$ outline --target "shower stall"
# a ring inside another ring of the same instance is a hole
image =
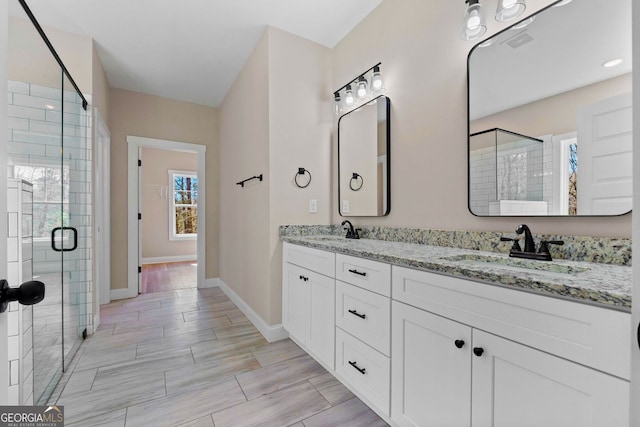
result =
[[[543,190],[544,165],[543,160],[543,141],[538,139],[502,129],[495,128],[470,135],[469,166],[469,177],[471,182],[469,202],[473,212],[478,215],[546,215],[548,209]]]
[[[27,214],[11,216],[21,233],[12,237],[10,228],[8,258],[24,260],[9,266],[9,282],[16,287],[22,281],[34,279],[45,283],[45,300],[27,309],[13,303],[9,310],[9,330],[16,330],[18,334],[9,337],[9,403],[19,405],[45,404],[92,324],[92,164],[91,117],[87,99],[80,91],[24,0],[9,0],[8,111],[7,167],[9,182],[20,182],[31,191],[20,207]]]

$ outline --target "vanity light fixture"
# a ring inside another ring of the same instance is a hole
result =
[[[368,95],[367,84],[367,80],[361,75],[362,76],[358,77],[356,89],[356,95],[358,99],[363,99]]]
[[[524,28],[531,24],[534,20],[536,18],[532,16],[527,19],[524,20],[518,24],[513,26],[512,29],[515,30],[519,30]]]
[[[373,66],[335,91],[334,94],[334,111],[337,116],[356,109],[369,102],[374,98],[385,91],[385,86],[380,69],[381,63],[378,63]]]
[[[334,110],[336,115],[340,115],[340,114],[342,111],[341,96],[339,92],[335,92],[334,95]]]
[[[525,0],[499,0],[495,17],[496,21],[501,22],[512,20],[518,17],[525,11],[526,7]]]
[[[563,0],[553,5],[552,7],[560,7],[565,5],[571,2],[573,0]]]
[[[352,106],[355,102],[355,98],[353,92],[351,84],[348,84],[346,87],[345,99],[345,103],[348,107]]]
[[[384,82],[380,71],[380,67],[381,66],[377,65],[373,67],[373,74],[371,79],[371,83],[370,90],[373,95],[379,93],[384,92]]]
[[[603,67],[607,68],[611,68],[616,66],[622,63],[623,62],[623,58],[616,58],[607,61],[602,64]]]
[[[479,0],[464,0],[468,5],[463,18],[463,23],[461,33],[461,38],[464,40],[474,40],[479,38],[486,32],[487,28],[483,10]]]

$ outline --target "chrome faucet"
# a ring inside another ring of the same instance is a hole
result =
[[[346,227],[343,229],[347,231],[345,238],[349,239],[359,239],[360,237],[358,233],[359,229],[354,229],[353,225],[352,224],[349,220],[344,220],[341,225],[344,226],[348,223],[348,228]]]
[[[535,243],[530,228],[525,224],[521,224],[515,229],[516,234],[521,235],[524,233],[525,239],[524,249],[521,248],[519,242],[520,238],[515,238],[501,237],[500,241],[510,241],[514,243],[509,253],[510,257],[539,260],[548,261],[552,260],[549,248],[549,244],[563,245],[565,241],[557,240],[541,240],[539,248],[536,252]]]

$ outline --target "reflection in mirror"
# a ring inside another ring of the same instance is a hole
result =
[[[468,60],[469,128],[469,209],[473,214],[482,216],[587,215],[620,215],[630,211],[632,203],[632,111],[631,0],[582,0],[570,2],[557,2],[535,14],[533,20],[524,20],[472,48]]]
[[[342,116],[338,123],[338,177],[339,183],[338,194],[340,216],[385,216],[390,212],[390,122],[389,118],[390,108],[390,100],[385,96],[379,96],[370,102],[355,110]]]

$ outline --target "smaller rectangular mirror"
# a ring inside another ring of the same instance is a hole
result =
[[[352,217],[356,216],[363,217],[387,216],[390,210],[390,101],[386,96],[381,95],[361,107],[342,116],[338,122],[338,183],[339,215]]]

